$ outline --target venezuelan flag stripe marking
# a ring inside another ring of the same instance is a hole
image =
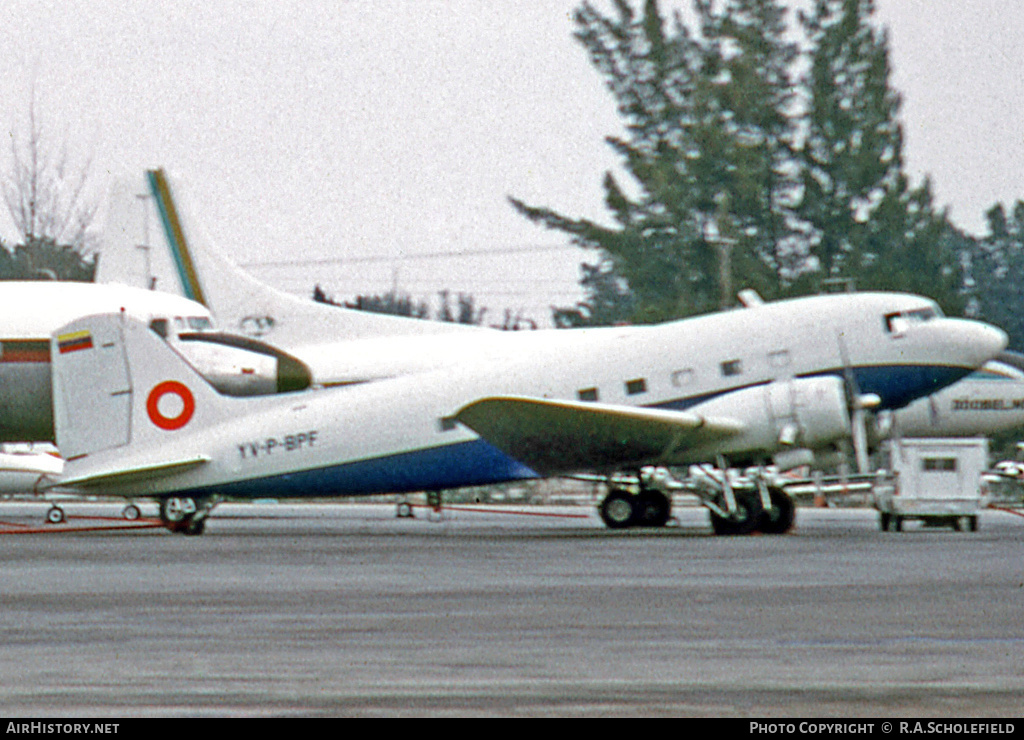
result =
[[[59,353],[63,355],[71,352],[91,349],[93,345],[91,334],[88,330],[85,330],[62,335],[58,335],[57,340]]]

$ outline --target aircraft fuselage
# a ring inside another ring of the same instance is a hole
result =
[[[483,397],[507,395],[686,411],[739,419],[747,430],[718,445],[701,445],[674,454],[673,464],[711,460],[717,455],[744,455],[784,446],[774,404],[801,380],[822,377],[845,384],[852,375],[861,393],[877,394],[881,408],[897,408],[971,372],[1005,346],[1005,334],[980,323],[941,317],[931,300],[896,294],[854,294],[783,301],[655,326],[507,333],[501,343],[476,347],[470,337],[443,369],[349,386],[261,398],[224,398],[197,379],[174,375],[152,357],[137,356],[128,342],[128,386],[108,389],[125,429],[92,436],[61,452],[69,458],[69,477],[101,480],[106,491],[125,495],[328,496],[440,489],[534,477],[536,472],[492,446],[452,418],[463,406]],[[161,476],[132,475],[119,482],[117,471],[201,458],[206,462]],[[173,390],[173,383],[188,385],[187,391]]]

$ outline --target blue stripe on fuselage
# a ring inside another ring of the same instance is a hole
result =
[[[874,393],[880,397],[880,409],[898,409],[920,398],[931,394],[961,379],[972,372],[971,368],[948,366],[871,366],[851,368],[860,393],[865,394]],[[755,383],[751,383],[709,393],[656,404],[657,409],[686,410],[715,398],[735,392],[770,383],[770,379]],[[798,377],[818,377],[832,375],[842,379],[846,373],[841,367]]]
[[[534,471],[504,454],[485,441],[478,439],[333,466],[235,482],[186,491],[196,495],[215,494],[243,498],[269,496],[303,496],[307,497],[361,495],[380,493],[399,493],[492,484],[539,477]]]
[[[928,366],[882,366],[860,367],[853,370],[857,385],[861,393],[875,393],[881,398],[881,409],[898,409],[920,398],[930,395],[963,378],[972,372],[974,368],[930,365]],[[842,377],[842,370],[833,371]]]

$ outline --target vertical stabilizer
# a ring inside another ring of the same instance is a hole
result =
[[[153,451],[158,455],[188,439],[195,439],[195,432],[231,416],[233,399],[221,397],[184,359],[146,325],[128,317],[123,313],[91,316],[76,320],[59,329],[51,338],[56,441],[61,453],[71,464],[79,458],[109,451],[116,457],[131,456],[139,450]]]

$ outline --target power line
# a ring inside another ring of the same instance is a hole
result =
[[[240,263],[241,268],[265,268],[292,267],[337,264],[347,264],[435,259],[490,256],[498,256],[506,254],[531,253],[550,251],[567,251],[581,248],[568,244],[558,245],[531,245],[498,249],[487,249],[465,250],[454,252],[438,252],[405,254],[386,256],[342,257],[295,260],[286,260]]]

